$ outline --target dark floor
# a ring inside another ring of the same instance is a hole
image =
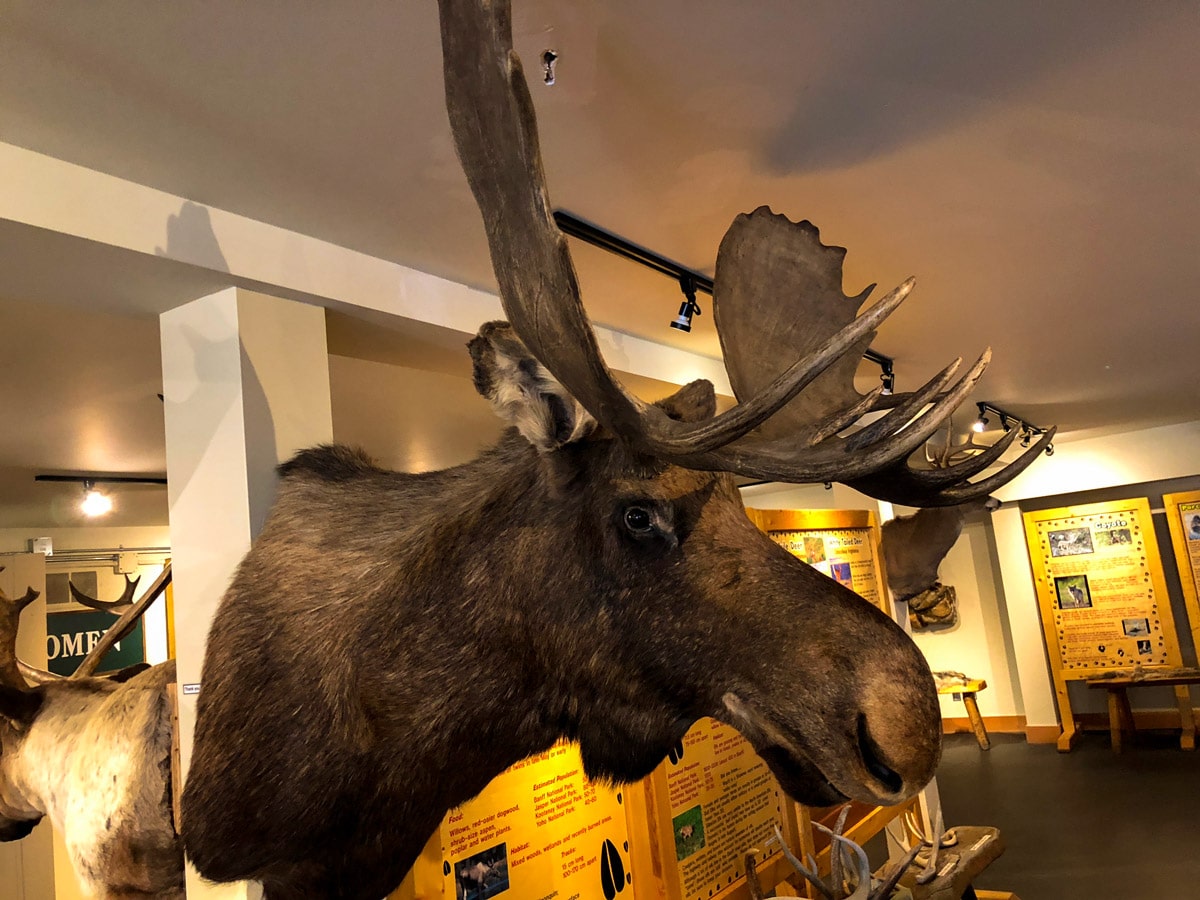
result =
[[[1138,734],[1138,744],[1117,757],[1111,752],[1106,734],[1086,734],[1070,754],[1059,754],[1053,745],[1030,745],[1018,736],[992,735],[992,750],[981,752],[972,735],[948,736],[937,777],[947,826],[965,823],[1000,827],[1008,849],[976,882],[976,888],[1013,891],[1023,900],[1200,900],[1200,752],[1180,751],[1177,736]]]

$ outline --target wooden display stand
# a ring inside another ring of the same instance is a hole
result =
[[[1062,729],[1057,744],[1062,753],[1070,750],[1078,734],[1068,691],[1068,683],[1118,675],[1137,678],[1181,669],[1182,662],[1148,501],[1140,498],[1026,513],[1024,520]],[[1175,692],[1181,723],[1181,748],[1194,748],[1194,721],[1188,687],[1177,684]],[[1119,733],[1120,722],[1109,724]]]

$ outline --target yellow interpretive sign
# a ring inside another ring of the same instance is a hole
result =
[[[1094,678],[1102,673],[1165,669],[1181,667],[1180,652],[1148,501],[1141,498],[1025,513],[1024,520],[1042,620],[1054,678],[1062,728],[1058,748],[1068,750],[1077,732],[1067,690],[1068,681]],[[1186,698],[1186,687],[1176,693]]]
[[[500,895],[507,900],[611,900],[632,897],[632,872],[629,863],[629,833],[623,791],[590,782],[584,773],[577,745],[564,743],[522,761],[495,778],[479,796],[448,814],[406,883],[393,897],[447,900],[472,900]]]
[[[818,570],[854,591],[890,616],[892,611],[884,584],[878,529],[873,514],[866,510],[760,510],[748,509],[749,517],[777,543]]]
[[[1176,562],[1188,616],[1190,628],[1195,646],[1200,647],[1200,490],[1182,493],[1164,494],[1163,499]]]

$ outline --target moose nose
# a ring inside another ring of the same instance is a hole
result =
[[[867,728],[866,716],[860,714],[858,718],[858,749],[863,762],[868,772],[884,786],[889,794],[898,794],[904,789],[904,778],[884,762],[881,757],[881,751],[872,738]]]
[[[857,725],[857,745],[863,767],[883,794],[893,797],[911,795],[928,783],[936,770],[941,750],[941,720],[935,685],[923,662],[919,668],[908,666],[903,669],[904,675],[895,670],[878,672],[868,680],[860,708]]]

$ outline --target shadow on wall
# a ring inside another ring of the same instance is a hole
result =
[[[212,227],[210,215],[207,207],[185,200],[178,214],[169,215],[166,225],[166,247],[156,246],[155,251],[156,256],[183,261],[212,270],[229,273],[229,267]]]

